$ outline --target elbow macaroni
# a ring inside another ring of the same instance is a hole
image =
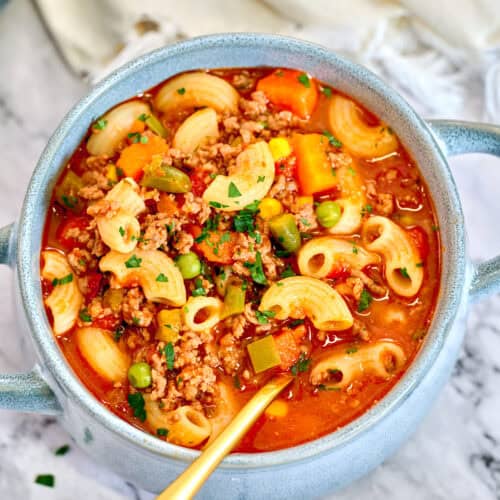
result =
[[[214,109],[219,113],[226,112],[236,113],[238,109],[239,95],[237,91],[227,82],[223,79],[213,75],[203,72],[193,72],[178,76],[167,82],[159,91],[154,101],[155,107],[164,113],[176,111],[180,109],[206,107],[210,107]]]
[[[222,307],[223,303],[217,298],[213,297],[200,297],[190,297],[187,302],[184,308],[184,324],[191,330],[195,332],[209,330],[217,325],[220,320]],[[202,317],[202,321],[199,321],[198,315]]]
[[[217,384],[218,394],[216,401],[214,414],[209,419],[212,431],[211,432],[210,437],[205,446],[210,445],[225,429],[234,418],[238,412],[238,405],[230,388],[224,382],[220,382]]]
[[[147,423],[156,434],[157,429],[163,428],[168,430],[167,441],[181,446],[194,447],[204,442],[210,435],[212,431],[211,425],[208,419],[199,411],[189,406],[180,406],[176,410],[165,412],[159,406],[158,401],[153,401],[150,395],[144,395]]]
[[[123,254],[112,250],[102,257],[99,263],[99,267],[102,272],[111,272],[120,285],[124,286],[138,282],[142,288],[147,299],[153,302],[163,303],[174,306],[183,306],[186,301],[186,292],[182,275],[174,263],[164,252],[157,250],[148,251],[136,249],[133,253]]]
[[[331,331],[344,330],[351,327],[353,323],[353,318],[344,300],[338,292],[319,279],[303,276],[296,276],[283,279],[271,286],[264,294],[259,307],[259,311],[274,311],[276,319],[283,320],[289,318],[302,318],[306,316],[310,318],[315,327],[319,330]]]
[[[120,105],[104,115],[102,119],[105,125],[103,129],[98,131],[95,130],[87,142],[87,149],[89,153],[96,156],[105,155],[110,156],[114,154],[120,142],[125,139],[132,128],[135,122],[141,115],[150,113],[150,109],[148,105],[142,102],[136,101],[132,101]]]
[[[374,253],[368,252],[362,247],[341,239],[328,236],[313,238],[301,247],[298,254],[298,266],[301,274],[319,279],[327,277],[335,267],[336,263],[340,265],[345,264],[352,268],[361,270],[368,265],[376,264],[380,261],[380,257]]]
[[[371,158],[384,156],[394,151],[398,148],[398,140],[388,127],[383,124],[372,126],[368,125],[362,120],[359,109],[355,102],[348,98],[338,94],[332,96],[328,112],[329,121],[330,127],[335,136],[344,144],[346,148],[356,155],[365,158]]]
[[[114,340],[109,332],[100,328],[88,327],[77,329],[76,334],[77,344],[80,352],[85,359],[95,372],[108,381],[114,383],[126,381],[130,361],[129,357],[122,351]]]
[[[140,236],[140,225],[136,217],[140,213],[145,210],[145,204],[138,192],[139,188],[135,181],[130,178],[125,178],[113,187],[105,196],[104,200],[119,208],[117,213],[111,217],[101,216],[96,218],[98,230],[103,241],[113,250],[123,253],[131,252],[136,247],[138,239]]]
[[[399,226],[386,217],[378,216],[371,216],[363,225],[362,234],[365,246],[369,250],[383,255],[385,262],[385,277],[391,289],[399,295],[406,297],[413,297],[419,290],[423,281],[423,268],[418,266],[420,259],[418,252],[407,233]]]
[[[238,155],[233,173],[227,176],[220,175],[208,186],[203,195],[203,199],[208,203],[213,202],[220,204],[219,210],[228,211],[240,210],[254,201],[264,198],[274,182],[275,170],[273,158],[267,142],[261,141],[251,145]]]
[[[56,336],[63,334],[72,328],[76,322],[83,303],[83,296],[78,286],[76,278],[65,256],[56,251],[50,250],[42,252],[44,263],[41,273],[43,278],[56,283],[51,293],[45,301],[51,312],[53,317],[53,330]],[[58,283],[54,280],[63,280],[63,283]]]
[[[384,379],[388,379],[394,374],[401,370],[406,362],[406,357],[402,348],[392,342],[382,341],[361,347],[357,351],[350,354],[346,352],[345,347],[339,348],[316,364],[311,371],[310,380],[313,385],[323,384],[327,389],[344,388],[348,386],[355,380],[366,374],[371,374]],[[335,382],[329,382],[333,378],[337,378]]]
[[[178,149],[185,153],[191,153],[210,138],[217,138],[219,135],[217,115],[214,109],[210,108],[204,108],[192,114],[181,124],[176,133],[173,140],[173,144],[174,148]]]

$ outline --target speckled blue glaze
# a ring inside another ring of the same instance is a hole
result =
[[[129,425],[108,411],[88,392],[74,375],[54,340],[42,305],[39,269],[39,256],[45,213],[58,172],[78,144],[92,121],[112,106],[182,71],[201,68],[256,66],[280,66],[300,68],[352,96],[390,124],[420,166],[435,202],[444,250],[441,286],[437,308],[422,350],[396,387],[375,407],[353,422],[334,433],[312,442],[282,451],[256,454],[234,454],[226,458],[201,491],[199,497],[208,499],[313,498],[342,487],[369,471],[397,449],[414,430],[429,408],[452,369],[463,335],[463,320],[472,283],[474,298],[500,289],[499,262],[494,260],[473,270],[466,254],[466,240],[461,204],[444,155],[475,150],[498,154],[500,136],[497,128],[447,122],[434,122],[431,129],[400,96],[370,72],[316,45],[284,37],[258,34],[226,34],[197,38],[158,50],[127,64],[100,83],[70,111],[52,137],[42,155],[31,180],[22,210],[17,241],[17,275],[24,312],[39,357],[39,366],[33,373],[16,378],[0,377],[0,406],[21,410],[58,412],[65,427],[94,459],[148,490],[159,492],[199,453],[166,443]],[[6,228],[0,232],[0,260],[9,262],[10,229]],[[45,379],[53,392],[43,384]]]

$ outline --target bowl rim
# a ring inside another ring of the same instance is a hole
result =
[[[448,277],[448,286],[454,293],[439,297],[427,340],[406,372],[384,398],[358,418],[334,432],[309,442],[281,450],[256,453],[234,453],[225,458],[220,467],[253,469],[284,465],[304,460],[343,446],[378,423],[402,404],[420,383],[442,349],[461,303],[467,279],[467,261],[465,253],[465,233],[461,206],[456,187],[444,155],[430,129],[427,125],[399,94],[368,70],[319,45],[290,37],[260,33],[222,33],[194,38],[163,47],[138,57],[116,70],[92,88],[66,115],[48,142],[31,177],[21,212],[17,249],[17,272],[23,306],[37,351],[42,360],[42,369],[46,369],[56,394],[63,394],[84,409],[86,413],[114,434],[158,456],[190,463],[201,452],[168,443],[144,432],[118,417],[98,401],[72,371],[54,339],[43,310],[40,293],[38,248],[31,235],[35,218],[40,216],[40,193],[47,184],[43,177],[44,171],[49,168],[54,156],[72,125],[92,102],[110,91],[116,83],[128,79],[149,66],[180,54],[184,57],[197,50],[208,46],[230,50],[232,44],[275,48],[286,51],[292,50],[311,55],[352,75],[354,73],[412,123],[413,133],[423,139],[430,150],[449,197],[451,210],[450,217],[455,223],[446,225],[457,248],[446,251],[446,258],[451,259],[450,265],[455,272]]]

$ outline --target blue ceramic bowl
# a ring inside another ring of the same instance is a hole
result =
[[[467,257],[463,213],[445,155],[469,152],[500,154],[500,129],[492,126],[450,122],[425,123],[394,90],[367,70],[319,46],[286,37],[258,34],[223,34],[198,38],[163,48],[139,58],[118,70],[100,83],[68,113],[44,150],[30,182],[18,226],[11,225],[0,230],[0,261],[17,267],[17,282],[21,305],[20,320],[25,321],[38,353],[38,365],[28,374],[0,377],[0,407],[56,414],[77,443],[96,460],[147,490],[160,492],[199,452],[166,443],[131,426],[104,408],[86,389],[74,374],[56,344],[43,307],[40,284],[39,259],[44,220],[52,189],[61,168],[81,140],[91,122],[111,107],[179,72],[202,68],[273,66],[299,68],[357,99],[392,127],[421,169],[435,202],[443,246],[441,286],[436,310],[424,345],[410,368],[390,393],[367,413],[336,432],[307,444],[280,451],[252,454],[234,454],[226,458],[201,491],[202,499],[312,498],[341,487],[363,475],[390,455],[415,429],[447,379],[457,356],[464,331],[464,316],[468,301],[500,289],[500,258],[495,259],[474,269]]]

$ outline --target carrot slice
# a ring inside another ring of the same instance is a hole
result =
[[[280,69],[261,79],[257,84],[257,90],[264,92],[269,100],[274,104],[289,110],[300,117],[305,119],[310,117],[316,105],[318,98],[318,92],[315,82],[304,73],[296,70]]]
[[[164,139],[155,135],[148,135],[146,143],[138,142],[130,145],[122,150],[120,157],[117,162],[117,166],[121,168],[126,176],[135,178],[137,180],[140,176],[145,166],[151,162],[153,156],[157,154],[162,154],[168,152],[168,146]]]
[[[327,154],[328,138],[321,134],[295,134],[293,137],[293,144],[297,159],[297,174],[301,195],[309,195],[330,190],[337,186],[338,180],[329,160]]]
[[[296,363],[299,358],[301,353],[300,344],[306,333],[306,328],[302,325],[294,329],[285,328],[278,334],[274,336],[275,344],[279,353],[281,362],[280,367],[282,370],[286,370]]]
[[[229,264],[233,263],[233,254],[237,239],[237,233],[228,231],[223,232],[219,231],[211,231],[203,241],[195,244],[195,248],[209,261],[222,264]],[[197,238],[201,235],[202,230],[198,225],[192,228],[193,237]]]
[[[158,211],[164,213],[170,217],[174,216],[179,212],[179,208],[175,202],[171,199],[171,195],[167,193],[161,192],[159,200],[157,205]]]

